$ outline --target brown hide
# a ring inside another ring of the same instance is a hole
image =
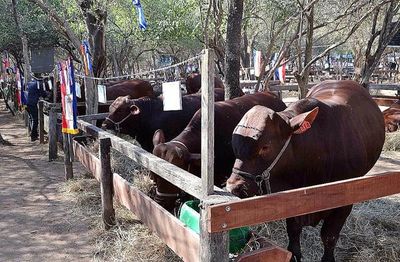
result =
[[[378,107],[367,91],[354,81],[325,81],[311,88],[306,98],[292,104],[282,112],[276,112],[262,108],[254,108],[245,115],[240,123],[241,128],[233,134],[232,143],[236,158],[232,174],[227,183],[227,190],[241,197],[249,197],[261,193],[265,194],[268,187],[268,180],[263,180],[260,193],[260,187],[255,181],[255,177],[261,175],[275,160],[287,141],[290,142],[270,172],[269,183],[273,192],[308,186],[361,176],[365,175],[373,166],[379,157],[385,139],[383,117]],[[331,210],[290,219],[286,219],[289,238],[289,249],[299,262],[301,257],[299,237],[303,225],[316,225],[320,220],[324,220],[321,236],[324,247],[324,255],[321,261],[334,261],[333,251],[341,229],[351,210],[351,206]],[[247,128],[253,130],[253,123],[260,125],[260,121],[265,122],[261,131],[255,136],[247,136],[250,132],[245,132],[240,129]]]
[[[231,100],[215,103],[215,127],[214,131],[215,145],[215,184],[221,186],[230,172],[235,158],[231,146],[231,138],[233,130],[244,114],[255,105],[261,105],[268,106],[279,111],[286,108],[285,104],[273,94],[268,92],[242,96]],[[171,140],[179,142],[174,142],[162,143],[165,141],[155,141],[157,145],[152,152],[157,156],[162,158],[196,175],[200,176],[199,159],[198,155],[201,151],[201,111],[199,110],[193,117],[183,132]],[[176,193],[180,191],[161,178],[157,178],[156,181],[158,191],[164,193]],[[166,208],[171,210],[174,206],[166,206],[172,203],[166,203],[162,197],[155,199]]]
[[[126,80],[121,82],[115,83],[111,85],[106,87],[107,93],[107,100],[114,100],[118,97],[121,96],[125,96],[129,95],[132,99],[148,96],[146,97],[154,97],[154,93],[151,84],[147,81],[135,79],[136,80]]]
[[[167,140],[171,139],[177,135],[183,130],[195,113],[201,106],[201,94],[187,95],[182,97],[182,110],[176,111],[164,111],[162,97],[152,98],[143,98],[132,100],[125,97],[119,97],[110,107],[108,118],[103,123],[103,128],[111,130],[115,130],[115,125],[111,122],[119,122],[126,117],[130,116],[120,124],[121,132],[129,135],[137,140],[145,150],[151,152],[153,148],[152,138],[155,131],[159,129],[165,130],[165,136]],[[224,99],[224,89],[215,89],[215,101],[220,101]]]
[[[394,132],[398,130],[400,125],[400,100],[398,100],[387,109],[382,112],[384,119],[385,124],[385,128],[386,132]]]
[[[199,91],[201,88],[201,74],[195,73],[193,73],[186,78],[186,86],[187,94],[193,94],[199,92]],[[222,81],[217,77],[215,77],[214,80],[214,88],[217,89],[224,89],[224,85]]]

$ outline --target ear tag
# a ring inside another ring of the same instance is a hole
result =
[[[306,131],[311,128],[311,124],[307,121],[304,121],[300,127],[293,133],[296,134],[301,134],[305,132]]]

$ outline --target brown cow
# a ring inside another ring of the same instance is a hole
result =
[[[306,98],[290,105],[285,111],[277,112],[269,108],[258,106],[254,107],[244,116],[233,133],[232,144],[236,159],[231,176],[227,182],[227,190],[240,197],[246,197],[302,187],[362,176],[366,174],[373,166],[379,157],[385,138],[383,118],[380,110],[367,91],[354,81],[325,81],[313,87],[309,92]],[[321,238],[324,246],[324,254],[321,261],[334,261],[334,250],[341,229],[352,209],[352,205],[322,212],[286,219],[289,244],[288,248],[294,255],[293,260],[301,261],[300,238],[302,227],[310,225],[315,226],[322,220]]]
[[[147,97],[133,100],[128,97],[120,97],[115,100],[110,107],[109,115],[103,123],[103,128],[106,129],[119,131],[122,133],[127,134],[136,139],[144,149],[150,152],[153,150],[153,145],[152,140],[154,132],[159,129],[166,130],[166,137],[168,140],[173,138],[183,130],[197,110],[201,107],[201,94],[187,95],[182,97],[182,110],[176,111],[164,111],[162,97],[152,98]],[[215,89],[215,100],[220,101],[224,99],[224,89]]]
[[[398,100],[387,109],[382,112],[384,119],[385,124],[385,128],[386,132],[394,132],[398,130],[400,126],[400,100]]]
[[[129,95],[132,99],[136,98],[145,97],[155,97],[153,89],[150,82],[143,80],[136,79],[132,80],[126,80],[118,82],[117,83],[113,82],[112,85],[106,85],[106,90],[107,100],[113,100],[117,99],[117,97],[121,96],[125,96]]]
[[[199,91],[201,88],[201,74],[195,73],[193,73],[187,77],[186,80],[186,88],[187,94],[193,94],[199,92]],[[217,77],[215,77],[214,80],[214,88],[217,89],[224,89],[224,85],[222,81]]]
[[[221,186],[226,180],[229,175],[235,159],[231,145],[231,139],[233,130],[244,114],[255,105],[269,106],[269,107],[279,111],[286,108],[285,104],[273,94],[268,92],[242,96],[231,100],[215,103],[215,131],[214,135],[215,139],[215,184]],[[162,130],[155,133],[153,141],[155,147],[152,153],[200,177],[199,157],[201,146],[201,112],[199,109],[193,117],[185,129],[176,137],[171,141],[166,144]],[[157,192],[156,201],[169,210],[173,210],[179,189],[169,183],[161,178],[156,177]]]

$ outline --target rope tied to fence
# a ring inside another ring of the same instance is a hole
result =
[[[204,50],[197,55],[188,59],[185,60],[178,63],[173,64],[169,66],[162,67],[157,69],[149,70],[137,73],[130,74],[126,75],[111,77],[104,78],[94,77],[87,76],[79,74],[75,74],[76,77],[80,77],[80,78],[96,80],[101,81],[113,80],[126,78],[130,79],[131,78],[139,77],[145,75],[152,74],[150,73],[164,72],[168,70],[188,63],[194,61],[199,60],[204,54]]]

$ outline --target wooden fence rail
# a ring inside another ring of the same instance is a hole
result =
[[[209,232],[218,232],[240,227],[258,224],[316,212],[348,205],[355,203],[390,195],[400,193],[400,172],[394,172],[366,176],[313,186],[280,192],[268,195],[240,200],[222,204],[218,204],[210,207],[209,217],[207,219],[209,222],[208,228]]]

